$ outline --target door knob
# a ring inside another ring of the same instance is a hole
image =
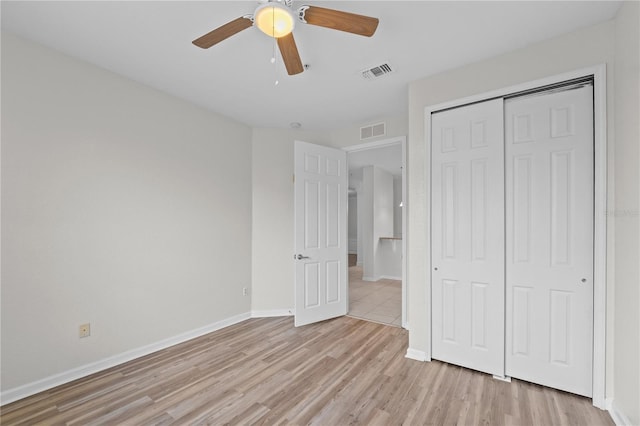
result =
[[[305,256],[304,256],[301,254],[297,254],[296,259],[299,260],[305,259],[309,259],[311,257]]]
[[[587,279],[586,278],[582,278],[581,281],[582,283],[586,283],[587,281]]]

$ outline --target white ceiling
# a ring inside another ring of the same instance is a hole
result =
[[[282,63],[270,64],[274,41],[255,28],[250,28],[207,50],[192,46],[192,40],[233,19],[254,12],[257,1],[1,1],[2,29],[30,39],[256,127],[288,127],[290,122],[300,122],[305,130],[329,130],[364,124],[385,116],[406,115],[408,82],[509,51],[583,27],[613,18],[620,5],[619,1],[447,2],[425,1],[295,1],[294,7],[309,4],[377,17],[381,20],[376,34],[370,38],[303,24],[297,25],[294,34],[303,62],[311,68],[298,76],[287,76]],[[395,68],[396,72],[375,80],[364,80],[359,71],[387,61]]]

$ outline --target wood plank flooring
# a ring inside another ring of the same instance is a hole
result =
[[[594,408],[589,399],[515,380],[511,383],[498,381],[487,375],[437,361],[425,363],[404,358],[407,345],[407,330],[346,317],[298,328],[294,328],[292,317],[247,320],[241,323],[2,407],[0,421],[1,425],[97,425],[286,424],[337,425],[366,424],[376,425],[415,424],[614,425],[607,412]]]

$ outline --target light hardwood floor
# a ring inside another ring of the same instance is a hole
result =
[[[407,345],[407,330],[346,317],[298,328],[294,328],[292,317],[248,320],[244,322],[2,407],[0,424],[162,425],[177,424],[308,424],[325,425],[370,424],[374,425],[421,424],[613,425],[608,413],[594,408],[588,399],[515,380],[511,383],[497,381],[487,375],[437,361],[426,363],[403,358]]]

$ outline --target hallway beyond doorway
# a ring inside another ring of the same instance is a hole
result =
[[[400,280],[382,279],[376,282],[366,281],[362,280],[362,266],[349,266],[349,306],[348,315],[353,317],[399,327],[401,327],[402,321],[402,285]]]

